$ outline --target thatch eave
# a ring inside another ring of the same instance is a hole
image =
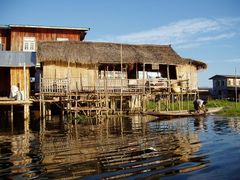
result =
[[[184,58],[185,61],[189,64],[191,64],[197,67],[198,70],[202,69],[204,69],[202,70],[207,69],[207,64],[203,62],[198,60],[194,60],[189,58]]]

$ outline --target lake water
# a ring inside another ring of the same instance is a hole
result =
[[[92,120],[85,121],[80,124],[75,125],[59,120],[58,116],[52,116],[51,120],[40,121],[38,120],[31,120],[29,131],[27,131],[20,119],[14,119],[13,127],[5,120],[1,118],[0,125],[0,179],[195,179],[240,179],[240,117],[230,118],[212,115],[206,117],[196,118],[182,118],[170,120],[159,120],[152,118],[140,116],[128,117],[123,118],[115,117],[104,119],[102,123],[97,124]]]

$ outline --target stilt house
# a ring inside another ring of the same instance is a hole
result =
[[[42,63],[43,73],[43,91],[54,92],[54,88],[58,87],[58,91],[84,91],[103,89],[106,88],[111,91],[126,90],[142,89],[145,91],[147,86],[153,90],[161,91],[165,90],[168,91],[175,86],[180,87],[174,91],[193,91],[197,90],[197,74],[198,70],[207,68],[206,64],[202,62],[190,59],[184,59],[177,54],[170,45],[137,45],[96,42],[80,42],[70,41],[68,42],[45,42],[39,43],[37,55],[38,62]],[[68,87],[66,84],[68,81]]]
[[[10,86],[19,84],[21,92],[26,88],[26,97],[29,97],[31,91],[35,90],[34,86],[30,86],[30,81],[34,80],[38,81],[38,75],[41,71],[40,67],[36,68],[36,64],[35,53],[39,42],[48,41],[68,41],[66,40],[82,41],[85,37],[86,33],[90,28],[79,28],[65,27],[47,26],[25,25],[0,25],[0,97],[7,96],[8,98],[10,91]],[[26,78],[22,77],[25,73]],[[25,71],[23,70],[25,63]]]

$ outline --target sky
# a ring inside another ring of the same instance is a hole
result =
[[[208,64],[208,69],[199,71],[198,77],[199,87],[212,87],[212,81],[208,79],[216,74],[227,75],[240,75],[240,0],[201,0],[197,1],[191,0],[96,0],[0,0],[1,13],[0,14],[0,24],[4,25],[13,24],[36,25],[56,26],[79,27],[86,27],[90,28],[85,40],[90,41],[112,42],[134,44],[156,44],[163,45],[170,44],[177,53],[182,57],[202,61]]]

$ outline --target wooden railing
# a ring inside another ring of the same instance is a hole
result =
[[[46,93],[66,93],[70,90],[69,89],[70,80],[69,80],[65,78],[66,79],[50,79],[42,78],[41,81],[41,92]]]
[[[162,91],[164,90],[167,91],[170,89],[174,90],[173,84],[180,88],[177,84],[181,83],[185,83],[185,85],[181,87],[181,90],[185,88],[185,89],[188,88],[187,85],[188,82],[185,80],[173,80],[169,81],[165,80],[153,80],[131,79],[98,79],[94,82],[83,83],[79,81],[79,78],[75,78],[67,79],[68,78],[60,79],[52,79],[42,78],[41,81],[41,92],[44,93],[59,93],[76,92],[85,91],[108,92],[114,93],[127,92],[140,92],[149,90]]]

